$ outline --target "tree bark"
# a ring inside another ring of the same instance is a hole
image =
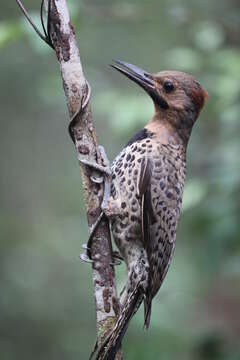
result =
[[[49,7],[47,1],[45,3],[48,13],[48,27],[47,32],[57,56],[60,67],[64,90],[70,117],[75,119],[71,122],[72,136],[75,145],[78,159],[80,164],[87,216],[89,233],[92,225],[96,222],[101,212],[101,205],[103,197],[104,184],[91,181],[92,177],[97,176],[96,171],[84,165],[79,161],[83,159],[103,165],[99,151],[95,127],[93,122],[90,101],[81,112],[81,105],[86,97],[89,90],[83,71],[73,26],[70,21],[69,13],[66,0],[50,0]],[[115,275],[113,266],[111,241],[108,221],[104,218],[97,229],[93,237],[91,250],[94,292],[96,308],[97,336],[97,342],[100,347],[104,339],[113,327],[116,321],[119,310],[119,302],[117,296],[115,281]],[[16,0],[27,18],[26,11],[22,6],[20,0]],[[120,350],[116,356],[117,360],[123,359]]]
[[[86,85],[86,81],[81,64],[80,56],[75,36],[74,29],[70,21],[67,5],[65,0],[51,0],[50,12],[49,33],[60,65],[61,74],[70,117],[77,113],[80,105],[89,90]],[[100,346],[103,340],[115,324],[119,309],[115,283],[115,276],[113,266],[111,242],[108,220],[104,220],[97,229],[92,242],[92,256],[93,262],[92,266],[94,291],[96,307],[97,334],[98,344]],[[89,102],[84,111],[77,114],[74,121],[73,135],[77,153],[78,160],[86,159],[92,162],[97,162],[102,165],[98,147],[95,127],[93,121],[90,104]],[[91,177],[95,175],[93,170],[83,165],[79,162],[81,169],[82,178],[86,207],[89,232],[91,227],[97,220],[101,212],[101,206],[103,195],[103,184],[97,184],[91,181]],[[115,358],[120,359],[120,354]]]

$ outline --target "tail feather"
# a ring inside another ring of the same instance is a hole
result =
[[[120,315],[114,328],[100,348],[97,355],[96,360],[114,360],[117,352],[121,345],[122,340],[128,327],[130,321],[132,317],[135,313],[141,304],[143,298],[143,294],[142,289],[138,286],[136,286],[135,290],[131,293],[128,299],[124,305]]]
[[[144,326],[147,330],[149,328],[151,316],[152,300],[152,298],[150,297],[148,297],[144,299]]]

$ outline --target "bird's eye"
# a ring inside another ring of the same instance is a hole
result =
[[[168,80],[169,81],[165,81],[163,85],[164,90],[168,93],[172,92],[175,88],[173,83],[172,82]]]

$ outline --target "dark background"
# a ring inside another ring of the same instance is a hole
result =
[[[209,93],[210,98],[194,129],[188,149],[188,171],[181,220],[179,225],[175,255],[164,284],[154,302],[151,328],[147,333],[142,329],[143,315],[141,311],[134,317],[123,346],[126,360],[215,359],[240,360],[240,354],[240,142],[240,10],[239,1],[201,0],[143,0],[139,1],[68,0],[81,52],[85,73],[92,86],[92,105],[100,142],[112,160],[132,134],[152,116],[153,106],[145,93],[108,66],[112,59],[119,58],[154,72],[169,68],[193,73]],[[20,14],[15,1],[1,1],[0,26],[0,101],[1,105],[0,158],[1,173],[0,182],[1,215],[0,274],[0,360],[68,360],[87,359],[95,340],[95,311],[92,290],[91,267],[78,261],[81,246],[87,239],[87,229],[79,169],[74,149],[67,132],[68,118],[59,70],[54,53],[41,42]],[[24,0],[35,21],[39,23],[40,1]],[[125,270],[123,264],[117,271],[120,289],[124,282]]]

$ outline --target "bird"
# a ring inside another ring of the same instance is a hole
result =
[[[142,129],[137,132],[129,141],[113,162],[111,169],[111,184],[110,195],[105,204],[103,211],[109,219],[114,240],[127,268],[127,281],[120,298],[121,312],[114,327],[98,351],[97,359],[110,360],[114,359],[131,319],[143,302],[144,306],[144,325],[147,329],[150,324],[152,301],[162,284],[169,268],[175,247],[177,226],[179,219],[182,201],[186,171],[186,150],[193,126],[199,115],[208,97],[208,93],[193,76],[179,71],[163,71],[156,73],[150,73],[134,65],[116,59],[112,67],[140,86],[152,98],[154,105],[154,114]]]

